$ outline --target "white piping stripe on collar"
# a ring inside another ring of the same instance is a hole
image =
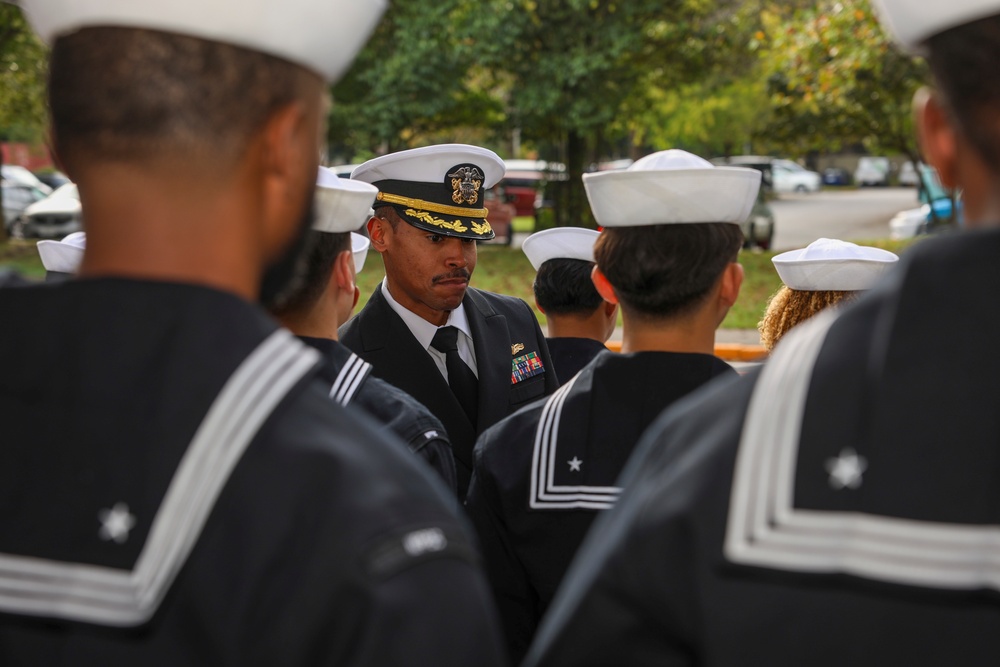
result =
[[[556,464],[558,431],[564,403],[572,387],[580,376],[579,373],[551,395],[544,405],[537,429],[532,459],[529,506],[533,509],[610,509],[620,494],[621,489],[617,487],[575,486],[556,486],[554,479]]]
[[[319,353],[298,342],[288,331],[278,330],[257,347],[236,369],[212,404],[183,457],[154,518],[147,539],[132,571],[75,563],[69,563],[0,553],[0,610],[11,613],[43,616],[116,626],[131,626],[143,623],[154,614],[197,541],[217,499],[248,445],[285,395],[320,361]]]
[[[836,314],[826,310],[788,335],[762,370],[749,405],[737,457],[724,550],[732,562],[797,572],[843,573],[889,583],[945,589],[1000,589],[1000,526],[974,526],[896,518],[863,513],[795,509],[794,504],[795,470],[803,415],[813,368]]]
[[[330,397],[343,406],[347,406],[351,401],[370,371],[372,366],[353,353],[338,375],[330,391]]]

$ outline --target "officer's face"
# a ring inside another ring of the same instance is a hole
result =
[[[477,261],[476,241],[442,236],[416,228],[400,220],[394,230],[386,220],[380,225],[382,233],[378,243],[373,229],[373,246],[382,253],[390,291],[394,299],[408,309],[435,324],[442,325],[446,322],[450,312],[460,305]]]

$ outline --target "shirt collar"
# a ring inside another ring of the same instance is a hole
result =
[[[424,349],[428,349],[439,327],[433,324],[399,304],[390,293],[386,277],[381,284],[381,291],[391,309],[398,314],[411,332]],[[450,314],[445,326],[454,326],[471,340],[472,336],[471,329],[463,302],[454,310]]]

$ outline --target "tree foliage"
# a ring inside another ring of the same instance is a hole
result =
[[[45,80],[47,68],[47,50],[34,34],[18,7],[0,1],[0,141],[20,141],[35,142],[41,140],[46,123],[45,90]],[[3,218],[2,207],[2,193],[0,193],[0,241],[6,237],[6,222]]]
[[[901,153],[916,159],[918,155],[910,103],[917,89],[930,81],[925,63],[900,51],[880,26],[867,0],[819,0],[814,6],[789,13],[771,10],[763,14],[768,43],[763,53],[762,64],[772,102],[773,120],[766,128],[773,139],[798,154],[812,149],[835,150],[847,144],[864,143],[871,151]]]
[[[452,133],[464,127],[483,127],[495,121],[499,104],[479,82],[482,78],[462,41],[461,30],[474,6],[461,0],[411,0],[392,4],[374,34],[350,71],[333,89],[334,104],[329,123],[329,138],[333,150],[349,159],[365,159],[377,152],[389,152],[414,146],[425,136],[439,132]]]

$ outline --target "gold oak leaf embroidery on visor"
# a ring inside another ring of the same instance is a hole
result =
[[[474,233],[483,235],[488,234],[492,232],[492,228],[488,221],[481,223],[477,223],[473,221],[471,223],[472,229]]]
[[[436,218],[426,211],[417,211],[413,209],[406,209],[406,215],[416,218],[428,224],[439,227],[451,230],[459,233],[468,231],[468,228],[459,220],[451,222]]]

